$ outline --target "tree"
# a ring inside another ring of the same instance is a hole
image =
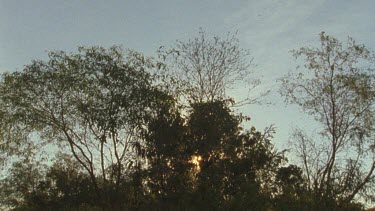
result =
[[[374,54],[363,45],[356,44],[353,39],[349,38],[345,46],[338,40],[321,32],[320,37],[320,48],[306,47],[292,51],[296,58],[303,57],[306,63],[304,67],[307,72],[291,73],[282,79],[281,93],[288,103],[296,104],[315,119],[320,125],[319,137],[310,138],[301,130],[296,130],[292,138],[297,154],[302,161],[304,174],[308,182],[308,188],[314,192],[318,204],[322,204],[329,199],[335,200],[342,205],[352,202],[357,197],[373,198],[374,186],[375,152],[374,131],[375,115],[374,108],[375,93]]]
[[[285,160],[282,152],[277,152],[274,148],[270,141],[273,132],[273,128],[266,129],[264,133],[258,131],[253,127],[248,130],[244,130],[241,126],[242,121],[248,119],[231,111],[228,101],[215,101],[213,102],[197,103],[193,104],[188,119],[187,125],[189,129],[190,144],[194,146],[192,157],[197,157],[196,163],[198,167],[196,174],[195,186],[193,200],[198,208],[209,209],[250,209],[259,210],[267,208],[271,203],[271,197],[267,189],[272,185],[269,179]]]
[[[187,41],[177,41],[171,49],[165,49],[162,46],[159,50],[159,56],[167,66],[165,68],[167,75],[171,76],[170,88],[176,93],[180,95],[192,103],[197,102],[203,102],[219,100],[224,100],[228,98],[228,90],[232,89],[240,85],[248,89],[248,96],[237,102],[237,105],[260,102],[260,98],[268,93],[268,91],[262,93],[255,97],[250,97],[249,95],[252,90],[260,84],[260,80],[253,77],[253,60],[249,50],[241,48],[235,34],[228,33],[225,38],[215,37],[208,39],[206,33],[200,28],[199,36]]]
[[[146,200],[143,204],[148,206],[143,208],[176,209],[261,209],[271,206],[272,197],[267,189],[272,186],[271,181],[281,164],[285,162],[285,158],[282,153],[276,151],[270,141],[272,129],[262,133],[253,128],[246,132],[240,125],[244,117],[233,113],[229,107],[229,101],[214,101],[214,102],[193,103],[186,117],[176,110],[167,107],[159,112],[146,128],[144,151],[147,164],[142,174],[144,189],[154,200]]]
[[[89,176],[75,159],[69,155],[60,153],[56,155],[54,163],[50,166],[44,165],[40,165],[40,161],[27,161],[15,162],[9,170],[10,176],[1,181],[0,185],[2,189],[1,204],[6,205],[8,209],[21,210],[68,209],[77,208],[84,204],[93,208],[95,203],[95,191]]]
[[[81,47],[78,53],[70,54],[63,52],[50,52],[48,61],[34,61],[21,72],[17,72],[4,74],[0,86],[0,104],[5,105],[6,119],[2,119],[2,123],[8,119],[13,119],[12,124],[18,127],[25,128],[29,135],[34,137],[31,141],[41,140],[45,143],[51,143],[55,146],[60,146],[62,151],[70,151],[71,155],[76,159],[89,175],[100,201],[111,200],[101,194],[110,181],[106,170],[110,166],[117,166],[117,172],[114,181],[118,188],[121,175],[131,164],[136,155],[131,147],[138,140],[140,131],[158,103],[158,98],[165,96],[160,90],[152,85],[153,77],[146,71],[154,67],[152,62],[138,53],[130,50],[124,51],[118,47],[107,49],[96,47],[85,48]]]
[[[275,177],[276,182],[277,191],[275,191],[276,195],[274,200],[276,205],[275,206],[279,210],[312,210],[313,208],[311,201],[311,193],[307,190],[306,181],[303,177],[302,169],[297,166],[293,165],[288,166],[279,168]]]
[[[248,132],[243,132],[240,126],[243,116],[233,114],[229,107],[229,101],[216,100],[219,96],[215,94],[201,102],[192,103],[191,110],[182,110],[177,106],[178,96],[167,94],[165,85],[155,80],[154,75],[149,74],[150,69],[157,67],[152,61],[133,51],[124,51],[118,47],[107,49],[97,47],[79,48],[78,53],[50,52],[47,61],[34,61],[21,72],[5,73],[0,83],[1,127],[7,129],[1,131],[22,131],[19,136],[7,136],[10,132],[5,133],[7,147],[15,143],[19,146],[26,146],[30,143],[36,149],[42,145],[48,145],[67,155],[61,157],[46,172],[42,172],[33,183],[32,190],[15,191],[21,203],[11,205],[16,208],[33,207],[37,209],[51,209],[61,205],[67,208],[80,207],[84,204],[115,209],[137,209],[190,206],[194,208],[207,202],[211,208],[239,207],[245,203],[263,207],[268,198],[260,191],[266,182],[256,177],[260,172],[278,166],[282,158],[274,151],[267,137],[253,129]],[[18,178],[27,179],[24,169],[19,170],[15,169],[18,173],[16,178],[9,174],[3,185]],[[257,200],[261,194],[263,199],[261,203]],[[8,198],[3,194],[2,199]],[[182,115],[185,111],[188,116]]]
[[[3,104],[0,99],[0,169],[4,169],[2,168],[5,167],[8,160],[15,155],[22,155],[22,157],[27,157],[33,152],[34,144],[29,142],[28,144],[21,145],[20,143],[24,141],[29,139],[28,135],[29,131],[27,129],[24,124],[15,124],[16,120],[13,115],[9,115],[11,111]]]
[[[189,192],[191,180],[189,177],[189,170],[193,166],[190,162],[191,156],[191,148],[189,140],[187,137],[187,128],[184,124],[184,120],[179,111],[174,106],[166,105],[160,109],[154,117],[149,121],[147,126],[148,130],[144,132],[145,150],[145,159],[147,160],[148,166],[144,171],[147,182],[147,186],[151,193],[155,195],[157,199],[164,202],[168,200],[169,203],[173,203],[173,199],[178,199],[182,195]]]

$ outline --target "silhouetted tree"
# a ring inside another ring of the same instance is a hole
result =
[[[356,44],[353,39],[349,38],[346,46],[336,39],[321,32],[320,37],[321,44],[320,48],[305,47],[293,52],[296,57],[304,57],[306,62],[305,66],[306,72],[291,74],[282,79],[283,85],[281,93],[286,97],[287,101],[298,105],[307,113],[313,116],[317,122],[321,124],[321,130],[318,137],[310,138],[301,130],[296,130],[292,137],[297,153],[303,164],[303,171],[308,183],[308,190],[313,191],[319,204],[333,204],[337,203],[343,205],[352,202],[357,196],[373,199],[375,181],[374,177],[375,161],[373,156],[375,152],[374,143],[374,128],[375,114],[374,110],[375,90],[375,77],[373,68],[374,56],[365,46]]]
[[[244,131],[240,125],[243,117],[234,114],[228,107],[228,102],[220,101],[200,103],[193,104],[186,120],[170,110],[163,110],[151,124],[148,128],[146,152],[149,166],[145,172],[147,176],[145,178],[146,188],[157,200],[152,202],[151,207],[160,207],[160,209],[238,209],[242,210],[263,209],[272,205],[271,198],[265,190],[269,184],[261,175],[266,172],[271,176],[272,172],[276,172],[285,159],[282,153],[275,151],[269,139],[270,135],[256,131],[254,127],[249,131]]]
[[[169,50],[162,47],[159,50],[159,56],[162,60],[165,68],[160,68],[167,71],[162,73],[171,76],[171,81],[168,85],[173,91],[173,93],[183,97],[192,103],[222,100],[229,98],[228,94],[228,90],[241,87],[246,89],[247,96],[239,99],[236,105],[250,104],[261,102],[261,98],[268,93],[268,91],[260,92],[257,94],[250,92],[260,84],[260,80],[254,78],[253,61],[250,51],[240,47],[238,39],[235,34],[228,33],[226,37],[222,38],[216,36],[212,38],[207,37],[206,33],[201,28],[198,36],[192,39],[185,41],[177,41]]]
[[[138,138],[138,133],[148,115],[152,115],[151,111],[160,93],[157,88],[152,85],[152,77],[146,70],[154,67],[152,62],[138,53],[129,50],[125,52],[117,46],[107,49],[96,47],[89,48],[79,48],[79,52],[74,54],[68,54],[64,52],[50,52],[48,61],[34,61],[21,72],[17,72],[4,74],[0,86],[0,102],[4,105],[7,118],[3,120],[11,119],[14,126],[23,127],[37,139],[59,145],[68,150],[89,175],[97,194],[105,201],[109,198],[101,195],[108,184],[109,180],[106,170],[109,166],[116,165],[117,175],[111,180],[116,184],[120,184],[120,179],[122,172],[127,171],[122,167],[128,167],[135,155],[131,148]]]
[[[230,109],[236,104],[226,91],[249,74],[250,60],[246,60],[250,53],[241,49],[235,36],[230,36],[226,39],[207,40],[203,31],[199,37],[187,42],[178,42],[172,50],[159,52],[165,57],[166,64],[154,62],[133,51],[123,51],[119,46],[106,49],[98,47],[79,48],[79,53],[51,52],[47,61],[34,61],[20,72],[6,73],[0,82],[0,159],[16,154],[20,157],[7,160],[14,162],[0,181],[0,206],[15,210],[333,210],[362,210],[362,204],[353,202],[353,198],[360,193],[371,198],[372,191],[374,164],[367,166],[360,162],[370,158],[366,152],[373,152],[373,124],[374,76],[372,70],[363,70],[356,66],[358,59],[366,61],[371,64],[373,57],[365,47],[356,44],[350,39],[348,49],[343,50],[341,44],[334,38],[321,34],[322,49],[303,48],[294,53],[307,56],[307,69],[312,70],[311,78],[305,78],[300,74],[295,78],[291,75],[283,80],[283,92],[290,101],[299,105],[323,125],[321,141],[328,141],[321,148],[300,131],[295,133],[296,143],[302,159],[302,168],[288,164],[283,151],[277,151],[271,141],[276,130],[271,125],[262,132],[254,128],[243,129],[243,122],[250,119]],[[56,159],[44,165],[42,146],[52,147],[57,153]],[[180,77],[170,77],[167,72],[149,73],[155,69],[169,70],[175,68]],[[258,99],[246,98],[242,103],[255,103]],[[346,163],[340,161],[343,151],[349,159]],[[364,167],[369,168],[368,174],[363,173]],[[183,96],[190,101],[181,101]]]

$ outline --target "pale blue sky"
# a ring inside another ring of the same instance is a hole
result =
[[[349,36],[353,37],[358,43],[363,43],[371,49],[375,49],[375,0],[251,0],[247,1],[211,0],[192,0],[188,1],[168,0],[161,1],[151,0],[100,0],[0,0],[0,72],[19,70],[33,59],[42,59],[46,57],[46,51],[54,50],[75,51],[77,46],[88,45],[98,45],[107,47],[120,44],[144,53],[149,56],[153,56],[157,48],[162,45],[170,46],[176,39],[183,40],[196,36],[200,26],[210,35],[223,35],[227,32],[238,30],[238,34],[242,47],[250,49],[253,53],[257,75],[263,75],[263,86],[270,88],[274,91],[270,98],[276,105],[268,106],[243,106],[242,111],[252,117],[252,124],[260,129],[272,123],[276,124],[278,131],[274,140],[279,148],[287,147],[285,143],[292,126],[310,126],[305,116],[297,111],[295,106],[286,107],[281,98],[278,97],[276,79],[291,70],[296,64],[288,51],[302,46],[318,44],[318,34],[323,31],[342,40]]]

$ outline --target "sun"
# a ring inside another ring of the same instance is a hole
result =
[[[198,170],[200,169],[200,162],[202,159],[202,157],[200,156],[192,156],[192,158],[190,162],[195,165]]]

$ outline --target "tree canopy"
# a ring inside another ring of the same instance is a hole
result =
[[[178,42],[169,50],[159,52],[161,60],[144,57],[141,53],[116,46],[107,49],[102,47],[80,47],[74,54],[61,51],[49,52],[47,60],[34,60],[21,71],[3,74],[0,83],[0,156],[6,169],[0,181],[0,208],[17,210],[262,210],[363,210],[363,204],[359,203],[359,199],[373,200],[374,168],[374,92],[373,55],[370,50],[350,39],[346,48],[334,38],[321,33],[321,48],[304,48],[294,51],[296,57],[305,56],[307,74],[290,74],[282,80],[282,93],[289,102],[299,105],[323,126],[319,137],[309,137],[301,130],[296,131],[293,137],[295,149],[302,160],[302,164],[290,164],[285,150],[277,150],[272,142],[276,127],[272,125],[262,131],[253,127],[243,127],[250,117],[233,110],[234,98],[228,94],[227,89],[240,82],[252,87],[259,84],[257,78],[250,82],[245,80],[251,72],[252,59],[248,60],[249,52],[240,48],[238,41],[235,37],[206,39],[206,35],[201,31],[200,36],[186,42]],[[259,100],[247,98],[241,103],[253,103]]]
[[[288,75],[283,80],[282,93],[288,102],[299,105],[305,112],[312,116],[322,126],[318,137],[309,137],[300,129],[295,130],[292,140],[296,146],[297,154],[300,158],[308,184],[308,189],[314,192],[319,201],[324,202],[328,198],[339,201],[344,204],[350,202],[357,196],[361,196],[370,201],[374,199],[374,177],[375,161],[374,134],[375,112],[374,108],[375,96],[374,54],[363,45],[358,44],[350,37],[345,46],[338,40],[322,32],[320,36],[321,47],[317,48],[306,47],[293,51],[296,58],[303,57],[306,63],[304,67],[306,71]]]

